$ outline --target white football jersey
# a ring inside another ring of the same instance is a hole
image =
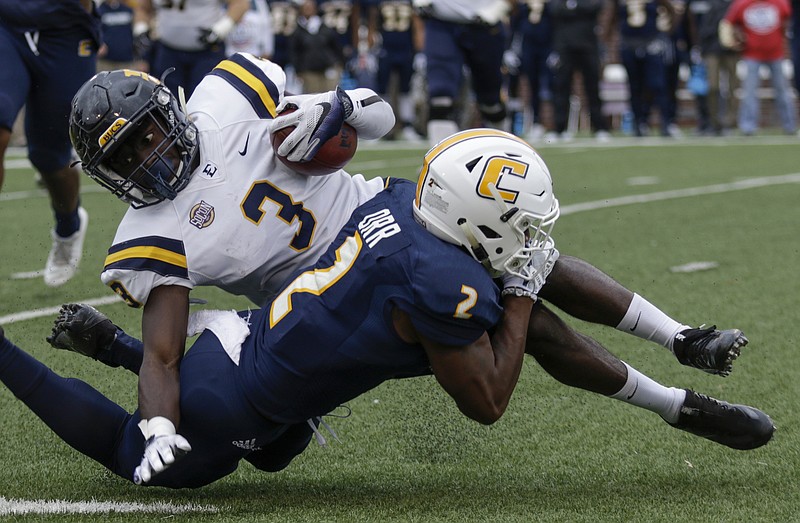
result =
[[[436,18],[445,21],[459,23],[487,23],[492,25],[500,21],[509,12],[511,5],[508,0],[423,0],[413,3],[422,7]]]
[[[328,176],[306,177],[289,170],[275,157],[270,141],[270,121],[283,95],[285,80],[284,71],[274,63],[244,54],[236,54],[219,64],[198,86],[188,103],[189,114],[199,131],[199,164],[187,186],[178,193],[176,198],[138,209],[129,209],[120,224],[100,278],[134,307],[143,306],[153,288],[162,285],[179,285],[191,288],[197,285],[216,286],[234,294],[246,296],[259,306],[268,300],[294,270],[314,263],[330,244],[355,208],[382,190],[385,184],[382,179],[365,180],[361,175],[352,176],[341,170]]]
[[[205,44],[200,43],[201,29],[209,29],[226,14],[225,2],[221,0],[189,0],[175,1],[153,0],[156,19],[156,31],[159,41],[171,48],[186,51],[200,51],[206,48]]]

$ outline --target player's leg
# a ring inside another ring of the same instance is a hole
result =
[[[3,58],[3,64],[0,68],[0,190],[2,190],[4,179],[4,159],[9,144],[14,123],[25,102],[30,86],[30,76],[21,55],[27,49],[22,47],[21,35],[12,35],[0,25],[0,54]]]
[[[51,287],[64,284],[75,274],[82,255],[82,249],[88,223],[88,214],[81,208],[79,199],[80,169],[71,165],[74,159],[68,132],[68,121],[72,97],[82,84],[94,74],[96,65],[96,52],[82,32],[66,31],[62,34],[47,33],[40,36],[38,47],[38,55],[33,62],[36,89],[31,92],[26,105],[25,124],[30,161],[41,174],[49,193],[56,223],[52,234],[53,244],[45,267],[44,282]]]
[[[507,130],[506,108],[501,96],[503,80],[501,67],[506,37],[502,24],[492,27],[472,26],[463,32],[460,42],[471,73],[472,85],[481,117],[485,126],[499,129]]]
[[[123,459],[121,443],[128,433],[138,431],[130,414],[96,390],[80,380],[61,377],[6,339],[0,326],[0,381],[53,431],[70,446],[121,476],[119,464]],[[143,438],[139,435],[139,448],[130,447],[131,459],[141,455],[143,448]]]
[[[643,297],[629,290],[609,276],[587,262],[574,257],[561,255],[557,260],[539,296],[574,317],[590,322],[610,326],[622,331],[659,344],[673,352],[682,364],[726,377],[731,372],[733,362],[748,341],[739,329],[719,331],[715,327],[703,328],[692,328],[673,319]]]
[[[267,472],[277,472],[286,468],[294,458],[301,454],[307,447],[315,432],[308,423],[299,423],[289,427],[281,436],[271,443],[247,455],[244,459],[260,470]]]
[[[775,429],[769,417],[757,409],[742,405],[733,405],[702,395],[690,390],[663,386],[615,357],[596,341],[572,329],[539,302],[534,308],[529,327],[526,352],[534,357],[547,372],[564,384],[604,395],[657,413],[672,426],[732,448],[744,450],[760,447],[770,441]]]
[[[425,54],[427,58],[426,72],[428,84],[429,118],[427,129],[429,144],[434,145],[443,139],[459,130],[454,111],[454,105],[461,89],[464,59],[460,50],[456,44],[457,33],[462,29],[456,24],[452,24],[433,19],[427,19],[425,23]]]

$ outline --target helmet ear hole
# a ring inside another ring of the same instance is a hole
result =
[[[486,225],[479,225],[478,228],[484,235],[486,238],[493,239],[497,239],[502,237],[500,234],[490,227]]]

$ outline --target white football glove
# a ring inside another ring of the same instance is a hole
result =
[[[234,27],[236,23],[227,15],[225,15],[209,28],[201,28],[199,37],[198,38],[200,42],[208,46],[218,44],[224,40]]]
[[[534,278],[530,280],[525,280],[515,275],[507,274],[503,276],[503,289],[501,293],[503,295],[527,296],[536,301],[539,293],[552,269],[560,254],[551,239],[549,239],[545,249],[534,252],[532,258],[527,264],[536,268],[536,272]]]
[[[148,420],[143,420],[139,423],[139,427],[146,439],[144,454],[140,464],[134,471],[133,482],[138,485],[149,482],[153,476],[163,471],[186,454],[191,451],[191,446],[183,436],[177,434],[173,423],[165,417],[156,416]]]
[[[353,104],[350,98],[342,88],[338,87],[335,91],[312,95],[287,96],[276,109],[278,114],[288,107],[297,107],[294,111],[288,114],[278,116],[272,121],[271,132],[290,126],[297,126],[286,138],[276,152],[290,161],[309,161],[327,140],[338,134],[346,118],[353,113]]]

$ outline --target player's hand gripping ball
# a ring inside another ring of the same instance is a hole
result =
[[[342,123],[341,128],[338,133],[324,142],[309,160],[292,161],[285,156],[278,154],[278,149],[291,132],[295,130],[296,126],[290,126],[274,131],[271,138],[272,146],[277,158],[285,165],[297,173],[307,176],[324,176],[340,170],[354,157],[357,147],[357,130],[347,123]],[[282,116],[294,112],[295,108],[290,106],[279,114]]]

